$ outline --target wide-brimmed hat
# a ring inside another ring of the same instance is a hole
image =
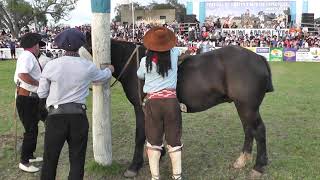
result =
[[[80,31],[74,28],[70,28],[63,31],[56,36],[54,40],[54,44],[57,45],[58,48],[68,51],[78,51],[80,47],[84,45],[86,42],[86,38],[84,34]]]
[[[175,35],[172,31],[165,27],[153,27],[155,28],[151,28],[145,35],[143,39],[143,43],[146,48],[150,50],[155,51],[162,52],[167,51],[174,47],[176,45],[177,39]]]
[[[40,34],[36,33],[28,33],[21,37],[20,44],[20,46],[23,48],[32,48],[34,45],[39,44],[40,47],[42,47],[46,45],[46,43],[42,41],[42,36]]]

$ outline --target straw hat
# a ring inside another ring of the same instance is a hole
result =
[[[143,39],[144,46],[148,49],[154,51],[162,52],[167,51],[174,47],[176,44],[177,40],[175,35],[172,31],[165,27],[153,27],[155,28],[151,28],[145,35]]]

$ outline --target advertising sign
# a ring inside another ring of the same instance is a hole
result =
[[[297,50],[296,55],[296,61],[301,62],[302,62],[305,61],[303,62],[309,61],[309,63],[312,59],[311,55],[310,50],[309,48],[301,48]]]
[[[320,48],[310,48],[311,60],[313,61],[320,62]]]
[[[270,48],[268,47],[256,47],[256,53],[260,55],[265,57],[267,60],[268,62],[270,59]]]
[[[253,52],[256,52],[256,47],[244,47],[247,49]]]
[[[295,62],[296,60],[296,55],[297,49],[293,48],[284,48],[283,53],[283,59],[284,61]]]
[[[272,14],[272,13],[277,15],[281,14],[291,6],[291,2],[292,3],[296,2],[294,0],[290,1],[290,0],[285,1],[281,0],[267,1],[246,1],[240,0],[230,1],[224,0],[226,1],[210,1],[206,2],[206,13],[209,14],[213,14],[219,16],[219,17],[238,16],[240,17],[243,14],[249,14],[249,17],[251,14],[256,15],[260,15],[261,13],[262,12],[268,14]]]
[[[283,61],[283,48],[271,48],[270,53],[270,61]]]

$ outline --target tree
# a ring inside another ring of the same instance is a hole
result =
[[[128,7],[128,5],[130,10],[131,6],[131,3],[129,4],[119,4],[115,7],[115,11],[116,15],[113,20],[115,22],[120,22],[121,20],[121,9],[125,7]],[[133,5],[135,10],[143,10],[147,8],[144,6],[142,6],[138,3],[134,2]]]
[[[4,28],[8,28],[14,37],[18,37],[18,34],[21,28],[28,25],[33,18],[33,10],[30,4],[27,2],[23,0],[5,0],[1,2],[0,3],[0,17],[1,21],[0,22],[0,26]]]
[[[75,6],[78,0],[33,0],[33,5],[34,11],[36,16],[40,16],[41,17],[45,15],[47,15],[51,16],[54,20],[55,23],[63,19],[63,20],[67,20],[70,11],[71,11],[75,9]]]
[[[178,3],[178,0],[166,0],[167,3],[174,7],[175,7],[176,13],[175,12],[176,19],[178,22],[182,22],[184,19],[185,14],[186,16],[186,9],[184,5],[185,4],[182,4]]]
[[[69,12],[75,8],[75,3],[79,0],[33,0],[31,4],[24,0],[0,0],[0,27],[9,29],[11,33],[14,37],[18,37],[18,35],[21,29],[22,28],[31,24],[32,23],[36,23],[34,24],[44,26],[47,24],[47,20],[46,15],[51,16],[54,20],[56,24],[60,19],[64,19],[68,16]]]

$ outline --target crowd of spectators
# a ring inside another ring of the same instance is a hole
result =
[[[178,40],[177,46],[188,47],[195,50],[203,46],[207,46],[212,49],[229,45],[237,45],[245,47],[276,47],[299,48],[320,47],[320,38],[319,34],[311,34],[304,32],[296,28],[287,29],[281,34],[271,34],[270,32],[260,33],[256,33],[252,31],[248,33],[241,33],[232,30],[224,31],[224,26],[218,22],[211,24],[205,24],[201,26],[198,24],[180,24],[176,23],[164,24],[163,25],[175,32]],[[126,41],[142,43],[143,36],[154,25],[152,24],[142,23],[136,24],[134,30],[132,24],[111,23],[110,28],[111,38]],[[60,32],[69,27],[65,26],[61,27],[56,27],[50,28],[46,27],[38,31],[43,37],[47,43],[46,49],[49,49],[52,57],[59,57],[63,52],[54,49],[53,42],[54,37]],[[19,47],[18,39],[14,39],[8,31],[2,30],[0,38],[0,48]],[[92,31],[90,25],[81,25],[83,26],[76,27],[84,33]],[[27,32],[35,32],[34,29],[25,28],[20,32],[20,36]],[[237,28],[237,25],[233,23],[229,28]],[[279,26],[274,31],[280,31]]]
[[[255,33],[252,31],[246,34],[230,30],[226,31],[218,24],[214,24],[212,25],[206,24],[200,27],[198,24],[192,25],[186,28],[180,24],[174,23],[170,24],[163,24],[175,32],[178,40],[177,46],[188,47],[195,51],[204,46],[209,46],[210,50],[216,47],[221,47],[229,45],[237,45],[245,47],[274,47],[299,48],[320,47],[320,38],[319,34],[313,34],[305,32],[298,28],[287,29],[280,34],[281,29],[278,27],[273,31],[280,33],[271,34],[270,32],[260,33]],[[111,24],[111,34],[112,38],[127,41],[142,42],[143,35],[152,27],[152,25],[143,23],[136,25],[133,32],[133,25]]]

